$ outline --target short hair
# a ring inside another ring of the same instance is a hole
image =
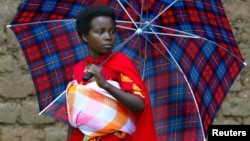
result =
[[[89,32],[91,25],[91,21],[96,17],[100,16],[104,16],[111,17],[113,20],[115,26],[116,24],[115,20],[116,16],[115,13],[114,8],[111,7],[106,5],[98,5],[94,6],[89,6],[87,7],[79,13],[76,19],[76,27],[78,34],[81,37],[84,33],[86,36]]]

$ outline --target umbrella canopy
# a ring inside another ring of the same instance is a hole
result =
[[[156,1],[152,0],[110,1],[73,0],[67,1],[43,0],[25,0],[20,6],[17,14],[9,25],[15,34],[20,44],[29,67],[36,91],[40,109],[41,111],[60,95],[65,89],[68,82],[72,80],[71,66],[88,55],[87,48],[78,36],[75,27],[75,16],[88,5],[107,4],[115,8],[117,15],[117,41],[114,51],[120,51],[128,55],[134,62],[138,68],[149,91],[154,114],[155,124],[159,140],[203,140],[207,133],[208,127],[212,122],[225,96],[236,78],[244,66],[244,61],[233,35],[222,4],[220,0],[174,0]],[[68,118],[66,112],[61,112],[56,114],[57,118],[62,120]],[[66,111],[64,107],[60,109]]]

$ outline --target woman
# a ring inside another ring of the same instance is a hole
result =
[[[151,106],[149,96],[145,87],[139,75],[130,59],[126,55],[119,53],[112,54],[112,49],[115,43],[116,33],[115,13],[112,7],[106,6],[89,6],[81,12],[77,18],[76,23],[78,33],[83,40],[88,45],[89,56],[75,65],[73,68],[74,79],[83,86],[94,81],[100,89],[103,89],[113,97],[127,110],[131,112],[135,122],[136,129],[133,133],[129,133],[118,130],[108,134],[90,138],[82,132],[76,127],[69,126],[68,137],[68,141],[83,141],[81,140],[95,141],[99,140],[104,141],[155,141],[156,139],[155,131]],[[82,79],[86,73],[90,73],[94,76],[86,82],[82,81]],[[110,80],[119,83],[119,88],[112,85],[108,82]],[[100,68],[98,65],[110,56],[113,55]]]

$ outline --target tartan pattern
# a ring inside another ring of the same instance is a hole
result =
[[[72,80],[71,66],[79,60],[83,58],[84,54],[86,57],[86,45],[84,46],[80,39],[76,36],[75,21],[62,21],[47,23],[40,23],[28,25],[18,26],[14,27],[15,32],[19,32],[23,34],[17,37],[23,50],[26,59],[34,82],[37,95],[39,101],[40,111],[46,106],[62,92],[66,89],[67,80]],[[61,32],[66,33],[61,35]],[[35,30],[29,30],[33,28]]]
[[[154,21],[150,27],[145,29],[146,30],[164,33],[184,35],[193,34],[203,38],[189,38],[157,34],[165,46],[161,44],[155,35],[149,33],[142,36],[136,36],[119,50],[125,53],[133,59],[141,72],[146,85],[149,90],[154,113],[156,128],[159,140],[203,140],[202,128],[207,133],[208,125],[212,123],[215,116],[224,98],[231,86],[243,67],[243,59],[232,32],[222,4],[219,0],[179,0]],[[78,0],[65,2],[50,0],[25,0],[11,23],[13,25],[21,24],[21,25],[11,27],[20,43],[22,49],[30,69],[36,90],[40,108],[43,109],[65,89],[68,82],[72,80],[71,66],[80,60],[87,56],[87,52],[86,45],[81,42],[76,33],[74,19],[78,12],[83,9],[88,5],[103,3],[115,7],[118,20],[130,21],[130,19],[116,1],[82,1]],[[160,1],[149,0],[143,4],[142,17],[138,16],[141,11],[141,1],[137,0],[127,2],[121,1],[124,6],[134,21],[150,21],[166,7],[171,4],[174,0]],[[117,35],[117,45],[129,37],[133,35],[134,31],[118,28]],[[64,104],[59,102],[58,106],[62,108],[58,110],[56,117],[63,121],[67,120]],[[119,26],[134,27],[131,23],[117,22]],[[155,26],[153,25],[159,25],[178,30],[182,32]],[[195,102],[197,102],[200,114],[197,111]],[[145,24],[137,24],[138,27],[143,27]],[[31,22],[36,22],[33,24],[22,24]],[[202,124],[200,122],[199,115],[201,116]],[[129,4],[133,5],[133,8],[129,7]],[[40,22],[44,20],[52,22]],[[64,21],[52,21],[54,20],[66,20]],[[147,17],[146,11],[150,12]],[[181,66],[181,71],[177,67]],[[52,112],[46,114],[56,114]],[[146,60],[145,64],[142,63]]]

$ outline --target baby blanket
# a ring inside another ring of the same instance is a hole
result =
[[[113,97],[106,91],[98,86],[96,82],[92,82],[85,85],[77,84],[77,81],[73,81],[68,84],[66,98],[67,102],[68,118],[69,122],[73,127],[78,128],[86,135],[91,138],[92,137],[100,136],[118,131],[122,131],[127,133],[131,135],[135,132],[135,121],[129,111],[124,107]],[[114,81],[107,81],[114,86],[120,88],[118,83]]]

